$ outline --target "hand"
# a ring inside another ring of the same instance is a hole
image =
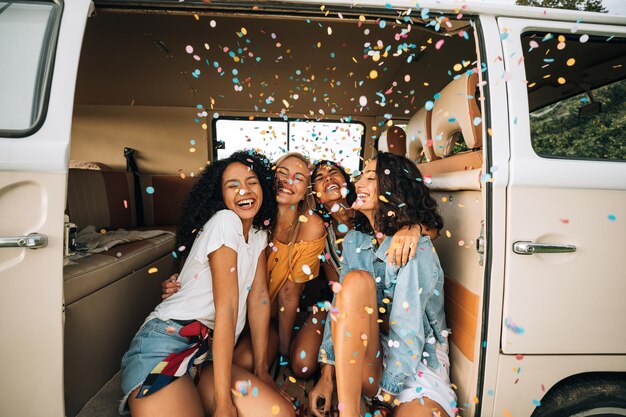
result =
[[[231,400],[230,404],[216,405],[216,407],[213,412],[212,417],[237,417],[238,415],[237,410]]]
[[[394,234],[391,241],[387,255],[387,258],[390,265],[395,263],[399,267],[406,265],[410,259],[411,259],[415,256],[418,243],[421,236],[422,229],[421,225],[416,225],[414,226],[405,226]]]
[[[181,286],[180,282],[177,281],[179,274],[173,274],[166,280],[162,282],[162,299],[164,300],[168,298],[172,295],[179,291]]]
[[[266,367],[264,371],[263,369],[253,371],[256,377],[257,376],[261,381],[280,394],[284,398],[288,401],[293,404],[295,398],[291,396],[280,387],[277,384],[274,379],[272,379]]]
[[[322,376],[314,388],[310,391],[308,396],[309,400],[309,404],[312,414],[317,417],[325,417],[329,416],[330,412],[331,400],[333,392],[333,384],[332,379],[326,378]]]

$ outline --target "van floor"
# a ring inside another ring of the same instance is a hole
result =
[[[118,408],[122,395],[120,388],[120,372],[117,372],[103,387],[83,408],[76,417],[119,417]],[[278,371],[277,382],[279,386],[284,387],[285,391],[295,399],[294,403],[297,405],[296,416],[301,417],[309,416],[308,403],[307,395],[316,382],[314,378],[307,380],[301,380],[293,377],[288,366],[281,366]],[[338,416],[336,408],[336,397],[333,402],[334,408],[331,413],[331,416]],[[276,371],[275,367],[272,371],[272,376]],[[278,367],[278,361],[274,364]]]

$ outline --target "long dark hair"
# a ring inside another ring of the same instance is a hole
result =
[[[205,169],[191,190],[183,206],[180,225],[177,231],[177,238],[176,253],[180,253],[184,257],[191,247],[198,232],[209,219],[218,211],[227,208],[223,200],[222,189],[222,181],[223,173],[230,164],[237,162],[244,164],[257,174],[263,195],[263,200],[259,211],[253,220],[253,228],[271,230],[275,223],[277,215],[275,180],[275,173],[271,168],[271,164],[268,158],[261,154],[253,151],[239,151],[226,158],[216,161]]]
[[[334,161],[326,160],[320,160],[315,165],[311,175],[312,186],[314,190],[315,182],[315,178],[319,170],[323,166],[329,166],[338,169],[344,179],[346,187],[348,191],[346,198],[348,209],[353,204],[356,199],[356,192],[354,183],[351,180],[350,176],[343,167]],[[316,204],[315,211],[321,216],[325,222],[329,221],[331,216],[318,198],[316,197]]]
[[[405,226],[419,224],[439,230],[443,227],[443,219],[437,212],[437,201],[431,196],[429,188],[424,184],[423,178],[416,165],[407,158],[390,153],[379,151],[375,157],[377,161],[376,172],[379,197],[378,208],[374,216],[375,225],[371,225],[363,213],[357,212],[356,219],[356,229],[365,233],[373,233],[374,228],[386,235],[392,235]]]

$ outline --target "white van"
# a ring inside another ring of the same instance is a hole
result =
[[[339,160],[354,170],[385,143],[385,128],[394,124],[407,128],[407,151],[436,191],[445,226],[436,244],[446,277],[446,313],[451,332],[451,378],[457,391],[460,416],[626,416],[626,102],[626,18],[604,14],[442,1],[363,1],[47,0],[0,0],[0,295],[1,416],[115,416],[120,358],[146,315],[160,300],[160,282],[177,269],[172,252],[180,202],[204,164],[234,149],[256,147],[269,154],[298,149],[319,158]],[[73,223],[81,236],[91,235],[97,242],[75,254]]]

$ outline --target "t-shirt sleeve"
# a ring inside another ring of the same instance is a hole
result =
[[[221,210],[212,217],[205,225],[196,243],[200,245],[195,254],[195,259],[201,263],[206,261],[209,254],[220,248],[221,246],[225,246],[237,251],[240,239],[243,239],[242,223],[238,216],[233,212],[229,210]]]

